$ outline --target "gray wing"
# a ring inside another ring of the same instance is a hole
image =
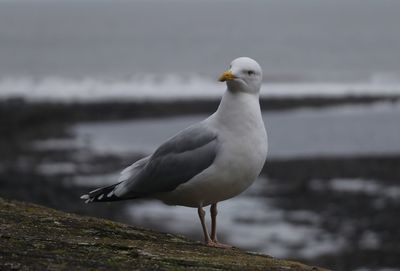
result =
[[[178,186],[188,181],[193,177],[200,173],[212,164],[217,154],[218,146],[218,141],[217,134],[200,123],[184,130],[160,146],[150,158],[146,161],[146,165],[129,179],[118,185],[117,191],[117,195],[122,198],[127,198],[144,197],[156,193],[172,191]]]

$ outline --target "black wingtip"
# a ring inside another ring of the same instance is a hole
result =
[[[115,188],[117,184],[113,185],[99,188],[81,196],[80,198],[86,202],[84,203],[98,202],[100,202],[117,201],[122,199],[120,198],[114,194],[114,188]]]

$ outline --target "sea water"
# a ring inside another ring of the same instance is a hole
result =
[[[400,70],[400,37],[398,33],[400,1],[351,0],[325,1],[310,0],[288,1],[275,0],[229,1],[213,1],[155,0],[151,1],[117,0],[90,1],[2,0],[0,4],[0,87],[5,80],[33,80],[33,84],[52,79],[59,79],[52,92],[61,92],[68,96],[69,88],[63,88],[65,81],[79,82],[85,80],[115,81],[138,80],[152,76],[154,82],[167,75],[204,77],[215,79],[228,65],[231,60],[239,56],[249,56],[259,61],[264,70],[265,80],[270,82],[343,82],[384,83],[398,83]]]

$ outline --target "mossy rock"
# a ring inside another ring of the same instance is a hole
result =
[[[277,270],[307,270],[312,271],[325,270],[317,267],[312,267],[296,262],[276,259],[269,256],[245,252],[238,249],[227,249],[209,248],[198,242],[191,241],[182,237],[134,227],[101,219],[80,216],[63,212],[32,204],[6,200],[0,198],[0,270]]]

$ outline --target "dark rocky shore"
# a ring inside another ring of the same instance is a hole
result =
[[[192,114],[208,114],[215,111],[220,101],[212,99],[183,100],[137,101],[123,101],[119,100],[84,102],[64,102],[44,101],[28,102],[21,98],[11,98],[6,100],[0,100],[0,124],[5,124],[34,125],[42,123],[54,122],[58,123],[63,122],[92,121],[118,120],[140,118],[163,117]],[[320,97],[278,98],[261,98],[260,103],[263,111],[271,111],[288,110],[300,108],[317,108],[341,105],[346,105],[369,104],[379,102],[396,102],[400,100],[400,96],[374,96],[369,96]]]
[[[90,184],[77,186],[73,181],[76,175],[85,176],[95,176],[117,171],[144,155],[137,152],[121,156],[107,154],[93,154],[89,150],[76,148],[38,149],[33,144],[36,140],[49,139],[72,139],[69,126],[84,121],[98,121],[172,116],[183,114],[210,113],[217,107],[217,103],[208,101],[191,102],[135,103],[130,102],[82,103],[62,103],[40,102],[31,103],[18,99],[0,101],[0,197],[32,202],[65,211],[110,219],[131,224],[135,224],[121,210],[126,206],[124,202],[106,206],[94,205],[83,206],[78,197],[94,187]],[[365,190],[354,193],[335,191],[328,183],[335,178],[371,180],[377,181],[383,187],[396,187],[400,178],[400,154],[388,155],[332,157],[316,157],[276,160],[269,160],[262,174],[268,181],[268,190],[264,191],[264,196],[273,199],[273,204],[283,210],[308,210],[321,214],[320,226],[334,235],[346,238],[349,246],[337,254],[326,254],[313,259],[311,263],[337,270],[352,270],[362,267],[377,268],[382,266],[395,267],[400,265],[400,221],[399,217],[400,205],[398,196],[382,198]],[[46,234],[39,229],[47,226],[56,230],[65,229],[65,225],[71,226],[71,232],[65,232],[65,237],[47,242],[43,236],[38,239],[38,247],[31,245],[22,251],[15,251],[3,256],[11,261],[0,261],[11,264],[2,266],[1,270],[23,269],[24,265],[18,265],[15,257],[26,257],[27,262],[35,260],[28,257],[40,256],[39,252],[49,247],[54,253],[55,262],[47,262],[47,256],[43,254],[49,267],[56,266],[56,270],[69,269],[66,261],[89,268],[100,268],[100,264],[111,268],[115,262],[110,263],[102,257],[115,248],[118,252],[112,260],[123,259],[131,252],[138,258],[141,254],[137,247],[139,243],[124,243],[123,247],[119,247],[109,239],[103,240],[105,232],[98,229],[98,223],[107,227],[122,227],[123,231],[111,232],[119,240],[125,236],[134,237],[136,229],[94,219],[82,218],[31,205],[2,201],[2,214],[0,238],[7,242],[0,242],[3,247],[12,241],[28,246],[28,239],[14,240],[3,230],[11,230],[10,225],[19,221],[34,223],[34,217],[29,211],[35,212],[44,219],[36,221],[40,227],[31,227],[34,234]],[[342,104],[372,103],[386,100],[397,101],[398,97],[378,97],[350,98],[343,99],[299,99],[262,101],[262,108],[269,110],[292,109],[302,107],[328,106]],[[74,172],[46,174],[40,170],[42,163],[66,163],[76,166]],[[88,245],[79,245],[72,231],[81,227],[79,220],[89,224],[84,228],[91,239]],[[380,241],[379,247],[362,247],[359,242],[368,231],[375,232]],[[194,247],[204,254],[207,248],[179,238],[179,246]],[[163,262],[160,268],[169,269],[171,263],[188,264],[186,260],[171,258],[174,260]],[[89,262],[85,266],[77,258],[79,253],[88,253]],[[9,212],[14,208],[21,211],[17,220],[4,220],[13,218]],[[58,241],[70,249],[66,255],[53,241]],[[163,236],[169,240],[178,238],[151,232],[155,236]],[[245,254],[236,250],[229,257]],[[276,261],[271,258],[262,256],[262,261]],[[223,268],[217,265],[206,265],[210,268]],[[145,264],[155,264],[146,257]],[[117,268],[124,269],[123,263],[118,263]],[[44,265],[37,265],[36,270],[42,270]],[[97,229],[90,234],[90,225]],[[90,249],[101,249],[96,254]],[[132,264],[134,257],[125,263]],[[77,254],[73,254],[72,249],[77,249]],[[66,264],[64,269],[60,263]],[[56,251],[61,252],[55,257]]]
[[[7,270],[268,270],[281,271],[285,270],[302,271],[316,271],[325,269],[305,265],[297,262],[276,259],[266,255],[244,252],[238,249],[222,249],[206,247],[200,243],[191,241],[182,237],[133,227],[105,220],[65,213],[36,205],[0,199],[0,270]]]

